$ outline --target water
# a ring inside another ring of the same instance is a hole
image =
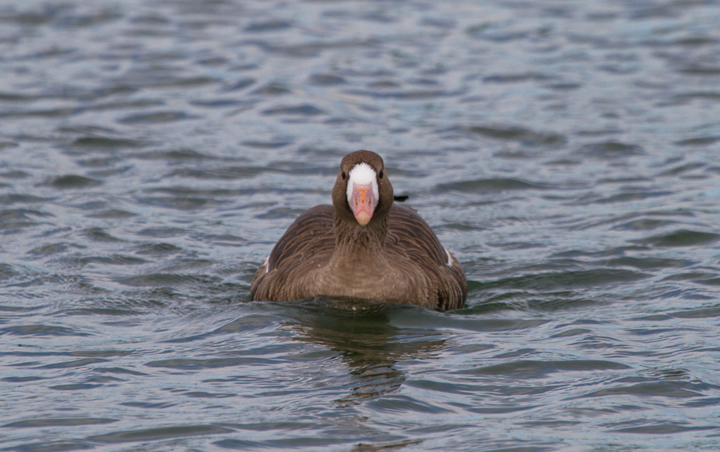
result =
[[[452,2],[388,1],[36,1],[5,1],[0,7],[0,378],[0,449],[24,451],[109,450],[271,450],[666,451],[717,450],[720,446],[720,213],[720,5],[715,1]],[[293,217],[310,206],[326,202],[342,155],[362,147],[382,154],[397,194],[404,194],[465,266],[470,291],[466,308],[443,314],[407,306],[342,306],[323,298],[304,303],[255,303],[249,301],[249,281]]]

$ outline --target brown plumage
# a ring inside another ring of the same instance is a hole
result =
[[[373,152],[362,150],[349,154],[343,158],[332,193],[333,205],[318,205],[302,213],[279,240],[270,255],[257,271],[251,283],[251,296],[253,300],[289,301],[321,295],[356,297],[395,303],[405,303],[441,310],[454,309],[463,306],[467,295],[467,283],[459,262],[445,250],[426,222],[411,208],[393,205],[394,194],[381,157]],[[349,199],[348,183],[351,171],[362,163],[366,163],[374,171],[377,184],[378,198],[369,222],[363,226]]]

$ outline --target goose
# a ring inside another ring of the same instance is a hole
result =
[[[347,154],[342,160],[332,192],[332,205],[318,205],[303,212],[290,226],[258,269],[251,282],[251,299],[255,301],[293,301],[319,296],[362,298],[388,303],[410,304],[442,311],[462,307],[467,297],[467,282],[461,266],[457,259],[443,247],[434,232],[414,209],[394,203],[395,197],[383,160],[378,154],[364,149]]]

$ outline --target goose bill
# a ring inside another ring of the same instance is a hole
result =
[[[363,226],[367,225],[371,219],[377,204],[377,197],[373,190],[372,184],[353,184],[353,188],[350,203],[351,208],[358,223]]]

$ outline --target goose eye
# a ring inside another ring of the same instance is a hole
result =
[[[346,178],[346,174],[347,173],[343,172],[341,174],[342,179],[345,180]]]
[[[384,174],[384,172],[382,169],[379,173],[379,178],[382,179]]]

